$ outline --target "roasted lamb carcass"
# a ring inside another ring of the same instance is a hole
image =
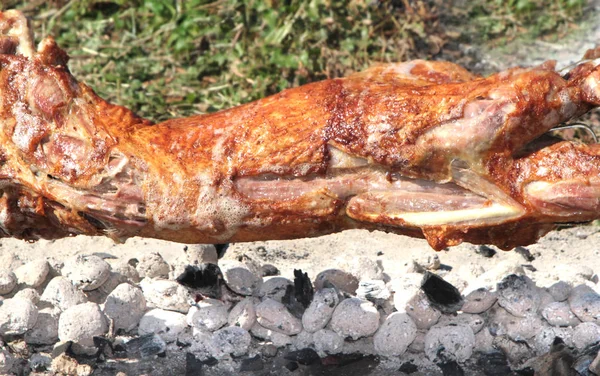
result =
[[[16,11],[0,12],[0,227],[2,235],[29,239],[62,237],[75,234],[106,235],[118,240],[137,235],[190,243],[215,243],[315,236],[351,228],[377,229],[416,236],[424,236],[436,250],[464,241],[495,244],[504,248],[534,242],[558,223],[587,221],[600,217],[600,146],[567,142],[541,142],[539,137],[555,126],[600,105],[600,67],[588,61],[561,75],[551,62],[535,68],[515,68],[483,79],[451,63],[418,61],[381,65],[345,78],[327,80],[284,91],[276,95],[225,111],[153,124],[122,107],[105,102],[88,87],[76,81],[66,68],[68,57],[51,38],[43,40],[35,51],[26,19]]]

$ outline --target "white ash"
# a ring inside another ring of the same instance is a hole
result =
[[[14,289],[17,284],[17,278],[14,272],[4,269],[0,269],[0,295],[5,295],[10,293]]]
[[[142,292],[139,288],[133,286],[127,283],[122,283],[115,288],[108,296],[104,304],[104,313],[108,319],[112,320],[114,329],[116,330],[121,329],[127,332],[135,328],[146,310],[146,301]]]
[[[169,279],[170,265],[164,260],[160,253],[156,252],[151,252],[143,255],[136,266],[136,269],[138,273],[140,278]]]
[[[152,309],[144,314],[141,318],[139,323],[138,332],[139,335],[145,335],[151,333],[159,334],[165,341],[169,342],[176,341],[181,333],[182,334],[187,327],[186,315],[178,312],[159,309]]]
[[[22,298],[13,298],[4,300],[0,306],[0,335],[21,335],[33,328],[37,320],[38,314],[38,308],[30,300]]]
[[[25,288],[20,290],[12,297],[15,298],[21,298],[26,299],[31,301],[32,303],[37,305],[40,300],[40,295],[37,290],[36,290],[32,288]]]
[[[82,255],[78,255],[66,261],[62,271],[62,275],[69,279],[73,284],[84,291],[88,291],[93,290],[101,286],[108,278],[110,274],[110,265],[100,257],[93,255],[88,256]]]
[[[38,287],[43,284],[50,270],[50,264],[45,260],[35,260],[25,264],[14,270],[14,273],[17,278],[19,284],[24,286],[33,287]]]
[[[212,340],[212,355],[217,359],[231,356],[238,357],[246,354],[251,343],[251,337],[247,330],[239,327],[231,326],[216,331],[213,333]]]
[[[187,313],[189,309],[192,298],[189,291],[175,281],[169,280],[157,280],[150,278],[145,278],[140,282],[140,286],[143,292],[148,307],[153,308],[158,308],[175,311],[183,313]]]
[[[52,278],[41,295],[40,300],[49,303],[63,311],[73,306],[87,302],[87,299],[83,292],[74,286],[67,278],[60,276]]]
[[[59,319],[61,311],[57,308],[51,306],[43,308],[38,311],[37,319],[35,325],[25,333],[24,337],[25,343],[36,345],[51,345],[57,342],[59,339],[58,335]]]
[[[105,335],[108,330],[108,324],[106,319],[100,308],[100,306],[94,303],[88,302],[71,307],[66,310],[60,315],[58,333],[60,341],[72,341],[84,347],[90,347],[94,346],[93,337]]]

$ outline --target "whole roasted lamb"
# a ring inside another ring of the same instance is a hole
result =
[[[77,234],[106,235],[119,240],[138,235],[189,243],[218,243],[316,236],[352,228],[378,229],[426,238],[435,250],[465,241],[492,244],[505,248],[532,243],[559,223],[589,221],[600,217],[600,146],[540,138],[552,128],[600,105],[600,66],[586,60],[567,72],[557,72],[553,61],[534,68],[514,68],[483,79],[452,63],[419,61],[380,65],[345,78],[327,80],[289,89],[270,97],[221,112],[152,124],[120,106],[105,102],[84,84],[77,82],[67,68],[68,55],[48,37],[35,49],[27,20],[17,11],[0,12],[0,235],[27,239],[54,238]]]

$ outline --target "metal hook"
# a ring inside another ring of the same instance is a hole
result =
[[[592,137],[594,141],[594,143],[598,143],[598,138],[596,134],[592,128],[588,125],[583,123],[577,122],[576,122],[555,127],[550,129],[550,131],[557,131],[567,129],[583,129],[587,131]]]

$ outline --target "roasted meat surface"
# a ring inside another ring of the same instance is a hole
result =
[[[435,250],[464,241],[492,244],[505,248],[532,243],[559,223],[588,221],[600,217],[600,146],[543,139],[547,131],[600,105],[600,66],[584,61],[567,72],[556,71],[553,61],[533,68],[516,68],[483,78],[449,62],[417,61],[380,65],[348,77],[312,83],[225,111],[153,124],[120,106],[108,103],[71,75],[67,67],[68,55],[48,37],[35,49],[27,20],[17,11],[0,12],[0,235],[28,239],[55,238],[78,234],[107,235],[119,241],[135,235],[189,243],[218,243],[316,236],[352,228],[377,229],[426,238]]]

